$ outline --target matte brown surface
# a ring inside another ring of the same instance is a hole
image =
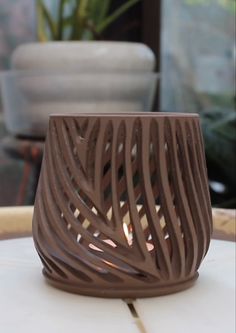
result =
[[[50,120],[43,163],[36,200],[33,222],[33,232],[36,248],[44,266],[44,274],[49,281],[56,286],[69,291],[83,294],[108,297],[140,297],[160,295],[178,291],[190,286],[196,278],[198,268],[208,249],[212,230],[212,220],[202,138],[197,115],[145,113],[147,114],[120,114],[52,116]]]

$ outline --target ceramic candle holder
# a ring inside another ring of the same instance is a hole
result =
[[[50,116],[44,156],[35,205],[33,221],[33,234],[35,245],[43,265],[43,273],[49,283],[57,287],[72,292],[87,295],[119,298],[156,296],[180,291],[192,285],[198,276],[197,271],[208,249],[212,230],[212,221],[204,150],[198,115],[190,114],[144,113],[124,114],[88,114]]]

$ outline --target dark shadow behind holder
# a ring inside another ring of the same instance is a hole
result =
[[[49,283],[57,287],[70,292],[93,296],[126,298],[147,297],[173,293],[190,287],[198,276],[197,271],[208,249],[212,230],[212,220],[203,142],[198,116],[191,114],[143,113],[128,114],[98,114],[51,116],[35,205],[33,221],[33,235],[36,248],[44,267],[43,273]]]

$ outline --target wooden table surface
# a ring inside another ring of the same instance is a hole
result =
[[[70,294],[53,288],[46,284],[41,274],[41,264],[34,248],[31,235],[32,207],[8,207],[0,209],[0,270],[0,331],[6,333],[39,333],[43,332],[56,333],[78,332],[95,333],[180,333],[185,332],[200,333],[235,333],[235,242],[235,214],[234,210],[219,210],[213,209],[214,225],[214,237],[222,240],[213,240],[208,253],[199,270],[200,276],[195,286],[183,292],[167,296],[142,299],[123,300],[119,299],[101,299]]]

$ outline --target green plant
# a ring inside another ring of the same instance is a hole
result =
[[[55,16],[50,12],[44,0],[37,0],[37,9],[38,27],[37,31],[39,40],[43,42],[50,40],[58,41],[63,40],[92,40],[101,38],[104,31],[115,21],[141,0],[127,0],[118,8],[113,11],[111,11],[112,0],[58,0],[57,13]]]
[[[236,143],[236,113],[234,109],[226,108],[215,108],[210,110],[201,112],[201,116],[203,132],[204,137],[208,171],[210,181],[217,182],[223,185],[224,190],[222,193],[218,193],[211,188],[212,203],[216,206],[228,208],[236,208],[236,179],[235,175],[236,165],[236,157],[235,153]]]

